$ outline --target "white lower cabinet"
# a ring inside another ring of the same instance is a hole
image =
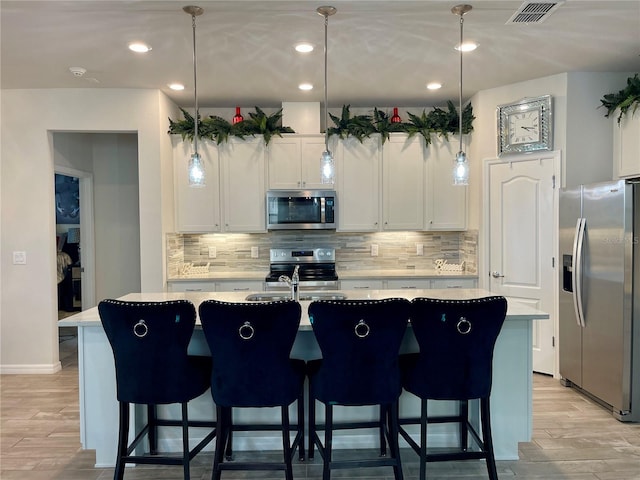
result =
[[[431,288],[431,280],[424,278],[420,279],[392,279],[386,280],[386,289],[427,289]]]
[[[451,278],[447,279],[431,279],[431,288],[437,289],[452,288],[477,288],[477,279],[463,278],[458,279],[456,278]]]
[[[245,292],[249,293],[254,292],[260,292],[264,290],[264,285],[262,281],[257,281],[239,280],[237,281],[228,280],[224,281],[215,281],[215,291],[220,292]]]
[[[378,290],[384,288],[383,281],[382,279],[355,279],[351,280],[340,280],[340,290]]]
[[[220,187],[218,149],[214,143],[207,141],[199,142],[199,152],[204,166],[206,178],[206,185],[201,187],[190,187],[188,179],[188,163],[193,151],[191,142],[183,141],[179,135],[172,135],[173,151],[175,210],[175,224],[176,232],[185,233],[193,233],[216,232],[220,231]]]
[[[176,282],[168,281],[168,292],[215,292],[215,283],[211,281],[195,281],[184,281]]]

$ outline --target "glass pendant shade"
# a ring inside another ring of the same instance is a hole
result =
[[[453,163],[453,185],[468,185],[469,175],[469,164],[465,152],[459,151],[456,156]]]
[[[335,169],[334,158],[329,150],[325,150],[322,154],[321,159],[321,184],[333,184],[335,176]]]
[[[197,153],[193,153],[190,158],[188,168],[189,186],[194,187],[205,187],[205,170],[200,155]]]

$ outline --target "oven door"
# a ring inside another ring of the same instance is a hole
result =
[[[267,226],[268,230],[289,229],[336,229],[335,219],[336,205],[335,192],[331,191],[269,191],[267,195]]]

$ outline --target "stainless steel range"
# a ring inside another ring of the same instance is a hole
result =
[[[284,290],[291,288],[285,281],[281,281],[280,277],[284,275],[290,279],[293,275],[296,265],[298,268],[299,288],[309,290],[335,290],[339,288],[338,278],[335,266],[335,249],[328,247],[318,248],[270,248],[270,271],[265,280],[267,291]]]

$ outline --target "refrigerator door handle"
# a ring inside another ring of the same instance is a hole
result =
[[[582,293],[582,260],[584,236],[586,228],[586,218],[578,218],[576,225],[576,231],[574,239],[573,252],[573,259],[572,280],[574,293],[573,298],[574,308],[578,325],[584,328],[585,324],[583,308]]]

